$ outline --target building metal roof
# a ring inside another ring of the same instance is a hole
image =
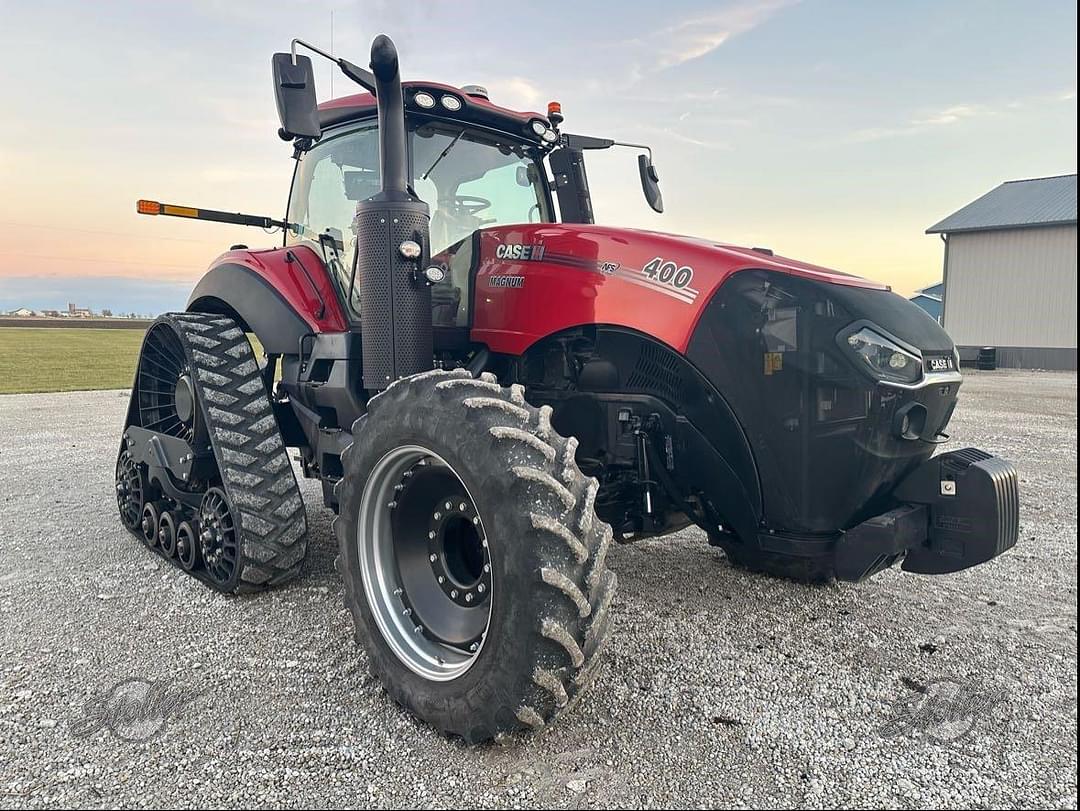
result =
[[[939,282],[932,285],[916,290],[914,295],[912,297],[913,299],[919,296],[924,296],[941,300],[943,294],[944,284],[943,282]]]
[[[950,233],[1073,224],[1077,224],[1077,174],[1056,176],[1006,182],[927,229],[927,234]]]

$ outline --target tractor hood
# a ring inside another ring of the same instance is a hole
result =
[[[680,352],[685,352],[704,307],[729,277],[742,271],[758,269],[806,279],[823,284],[873,291],[894,298],[887,286],[833,270],[773,255],[763,250],[735,246],[714,241],[644,230],[573,224],[531,224],[488,227],[477,232],[466,245],[476,271],[472,338],[502,352],[518,355],[536,341],[561,329],[590,324],[607,324],[627,327],[653,336]]]
[[[961,383],[953,343],[940,325],[920,308],[883,285],[810,264],[728,244],[649,231],[583,225],[537,224],[482,229],[470,240],[476,269],[472,339],[501,354],[522,355],[549,336],[592,325],[626,330],[674,350],[700,374],[733,411],[753,449],[769,527],[788,533],[830,533],[888,509],[889,494],[898,481],[929,457],[943,436]],[[665,381],[671,373],[657,352],[643,360],[642,374]]]

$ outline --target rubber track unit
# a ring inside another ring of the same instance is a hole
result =
[[[522,386],[502,387],[490,373],[475,379],[467,370],[434,370],[403,379],[369,401],[369,413],[353,426],[354,443],[343,453],[344,476],[338,487],[342,513],[334,525],[339,544],[338,566],[345,583],[345,603],[353,617],[357,641],[366,647],[373,671],[395,700],[441,731],[475,744],[509,732],[544,729],[571,707],[594,676],[611,632],[616,576],[605,565],[613,531],[594,514],[598,482],[581,474],[574,458],[578,440],[561,437],[551,426],[551,407],[534,408],[525,401]],[[384,642],[368,608],[356,552],[357,516],[367,470],[392,447],[415,441],[462,462],[458,474],[465,476],[489,535],[494,572],[492,616],[484,644],[469,671],[449,682],[430,682],[406,668]]]
[[[172,313],[161,316],[179,335],[190,368],[202,417],[205,421],[220,476],[239,535],[237,570],[228,584],[216,584],[203,573],[192,573],[217,590],[238,593],[257,591],[290,581],[301,573],[307,550],[307,523],[304,505],[273,409],[247,336],[230,317],[196,313]]]

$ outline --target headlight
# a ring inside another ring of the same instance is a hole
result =
[[[424,109],[430,109],[434,107],[436,103],[433,96],[426,92],[419,92],[414,95],[413,100],[416,105]]]
[[[915,383],[922,377],[922,360],[868,327],[865,327],[847,337],[846,342],[857,358],[875,377],[887,381],[906,383]]]
[[[441,97],[440,102],[445,109],[452,112],[456,112],[462,110],[462,102],[458,97],[448,94]]]

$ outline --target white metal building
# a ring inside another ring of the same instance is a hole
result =
[[[1006,182],[928,229],[927,234],[940,234],[944,242],[943,324],[966,358],[981,347],[996,346],[998,366],[1024,368],[1077,369],[1077,174]]]

